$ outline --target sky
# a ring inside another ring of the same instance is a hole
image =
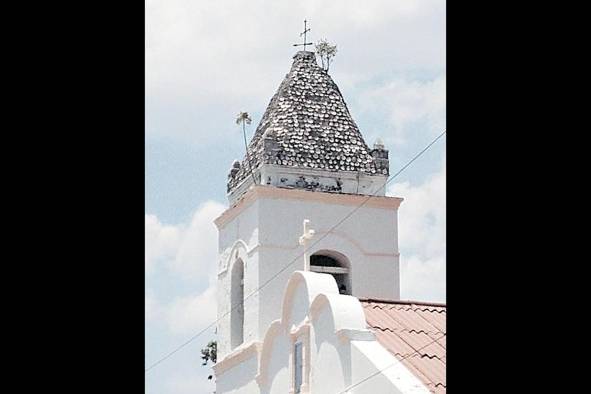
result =
[[[338,51],[329,71],[369,146],[379,137],[390,151],[390,174],[394,173],[446,128],[445,28],[445,0],[342,0],[338,1],[228,0],[146,0],[145,89],[145,210],[145,309],[145,366],[151,365],[214,321],[216,317],[215,270],[217,255],[217,231],[212,221],[227,207],[226,180],[232,161],[244,157],[242,129],[234,123],[236,113],[247,110],[254,121],[247,131],[251,137],[270,100],[290,68],[304,20],[308,21],[312,43],[324,38],[337,45]],[[446,246],[445,141],[443,137],[390,184],[386,194],[405,198],[399,210],[399,233],[401,281],[401,298],[445,303]],[[212,368],[201,366],[200,351],[215,335],[212,328],[145,374],[146,394],[211,394],[216,387],[207,378]]]

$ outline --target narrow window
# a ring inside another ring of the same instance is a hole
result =
[[[294,389],[295,393],[301,393],[301,388],[303,376],[303,361],[302,342],[296,342],[294,348],[294,385],[295,385]]]
[[[244,329],[244,265],[242,260],[237,260],[234,264],[232,271],[231,284],[231,348],[233,349],[242,344],[244,339],[243,335]]]

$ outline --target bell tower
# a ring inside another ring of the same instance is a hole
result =
[[[218,290],[218,360],[254,341],[260,341],[272,321],[280,317],[281,301],[287,280],[294,271],[307,269],[334,276],[341,293],[363,298],[399,300],[399,261],[397,223],[397,212],[402,199],[385,196],[384,186],[389,174],[389,153],[379,141],[370,149],[355,123],[337,86],[326,71],[318,66],[313,52],[301,51],[294,56],[291,69],[270,102],[248,147],[248,153],[242,162],[234,161],[229,172],[227,190],[230,206],[215,222],[219,231]]]

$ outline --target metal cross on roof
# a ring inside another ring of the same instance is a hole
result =
[[[300,32],[300,38],[303,34],[303,43],[301,44],[293,44],[293,46],[303,46],[304,48],[304,52],[306,49],[306,45],[312,45],[312,43],[308,43],[306,42],[306,38],[307,32],[311,31],[309,30],[311,29],[307,28],[307,20],[304,20],[304,30],[301,34]]]

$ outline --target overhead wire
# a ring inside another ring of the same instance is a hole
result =
[[[446,134],[446,130],[444,130],[402,167],[393,175],[387,178],[383,185],[371,194],[366,196],[364,200],[328,230],[317,238],[292,260],[267,280],[248,295],[244,297],[242,301],[237,303],[211,323],[184,342],[149,366],[145,370],[146,373],[167,359],[192,342],[197,338],[219,322],[237,308],[241,306],[248,299],[253,296],[297,261],[301,257],[360,209],[372,198],[377,197],[376,194],[380,192],[393,180],[398,176],[416,160],[421,156],[442,137]]]

